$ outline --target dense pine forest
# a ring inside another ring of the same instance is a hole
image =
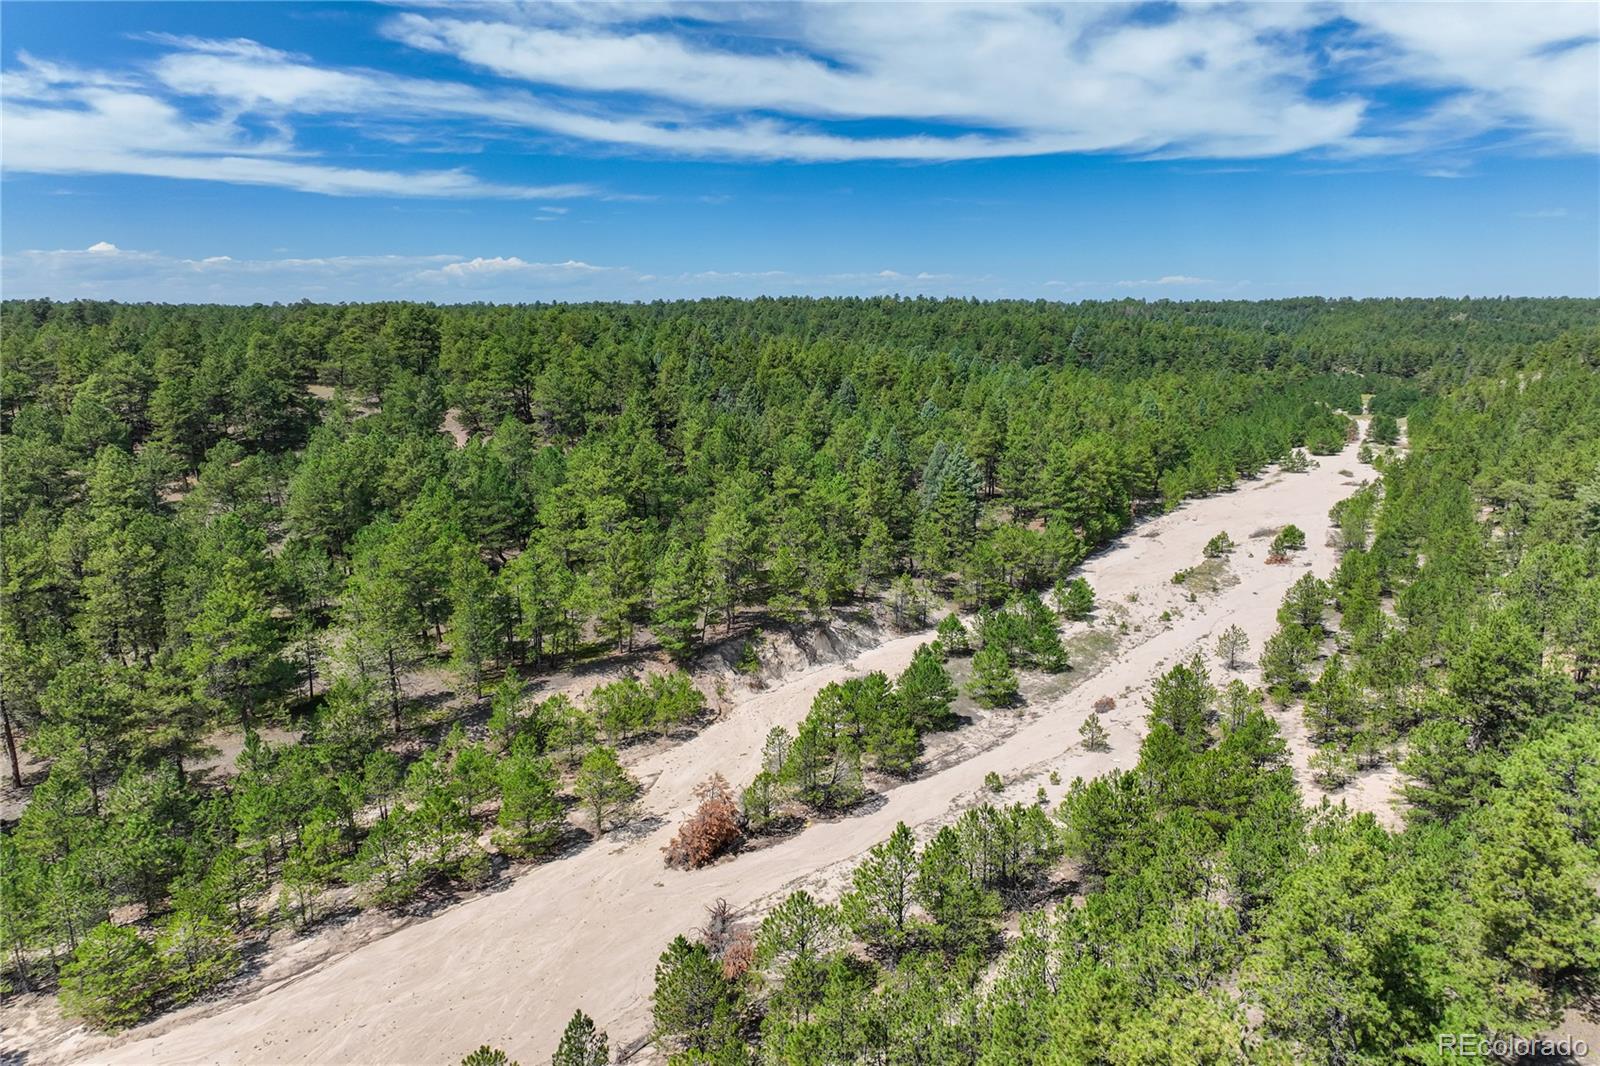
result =
[[[55,990],[68,1014],[113,1030],[224,988],[268,929],[313,928],[332,906],[408,908],[488,881],[622,822],[639,787],[624,763],[628,745],[697,727],[721,700],[694,672],[705,653],[759,670],[760,630],[823,623],[841,609],[875,609],[909,631],[946,620],[900,678],[871,675],[825,690],[795,737],[775,737],[751,781],[714,783],[673,861],[693,866],[799,806],[834,813],[858,801],[860,769],[914,776],[924,735],[952,725],[950,658],[972,653],[972,695],[989,706],[1014,696],[1013,668],[1064,669],[1053,620],[1093,604],[1074,568],[1145,515],[1347,445],[1364,410],[1384,477],[1333,505],[1341,560],[1330,581],[1298,581],[1262,654],[1264,689],[1228,684],[1202,660],[1177,665],[1157,683],[1137,767],[1075,784],[1061,807],[983,806],[922,841],[902,828],[867,856],[838,904],[798,892],[767,915],[716,914],[661,955],[653,997],[658,1050],[682,1063],[1437,1062],[1437,1033],[1535,1033],[1595,989],[1600,938],[1600,302],[1579,300],[1408,300],[1199,303],[760,299],[647,304],[170,306],[12,300],[0,312],[1,696],[11,815],[0,842],[0,943],[7,991]],[[1329,788],[1383,759],[1404,773],[1405,828],[1302,803],[1274,715],[1304,713]],[[538,679],[618,656],[672,664],[598,686],[581,701],[529,692]],[[578,1015],[562,1046],[573,1063],[604,1061],[603,1039]],[[221,736],[241,737],[238,758],[217,765]],[[442,673],[451,698],[417,684]]]
[[[1266,692],[1219,681],[1201,661],[1176,665],[1156,682],[1137,767],[1074,784],[1052,819],[1037,806],[980,807],[919,844],[904,825],[863,859],[837,906],[800,892],[728,935],[729,917],[673,941],[655,972],[656,1038],[681,1062],[1106,1063],[1387,1063],[1471,1060],[1556,1028],[1564,1008],[1589,1001],[1600,973],[1600,371],[1600,339],[1591,329],[1438,389],[1410,408],[1411,454],[1388,462],[1382,482],[1335,506],[1341,561],[1331,584],[1307,575],[1286,596],[1264,664]],[[1318,776],[1346,774],[1362,753],[1395,752],[1406,782],[1404,831],[1388,832],[1371,815],[1302,804],[1274,713],[1299,707],[1321,748]]]

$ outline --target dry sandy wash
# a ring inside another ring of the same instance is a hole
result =
[[[1030,703],[1014,730],[994,730],[993,744],[939,771],[890,789],[871,812],[812,826],[780,843],[692,873],[664,868],[661,850],[690,802],[692,787],[717,770],[738,786],[755,774],[763,738],[772,725],[798,723],[822,684],[869,670],[901,670],[926,634],[893,639],[847,663],[818,667],[768,691],[748,694],[723,718],[682,744],[648,754],[633,767],[646,786],[642,813],[665,819],[655,830],[634,836],[617,833],[569,857],[530,869],[504,887],[399,930],[289,980],[261,981],[230,1003],[192,1006],[111,1040],[79,1031],[57,1047],[33,1049],[28,1062],[69,1060],[128,1063],[449,1063],[487,1042],[525,1063],[546,1061],[570,1013],[581,1006],[624,1048],[647,1031],[654,962],[668,939],[702,923],[705,904],[719,897],[754,913],[777,896],[803,884],[833,893],[857,857],[903,820],[921,835],[979,799],[987,772],[1003,775],[1009,800],[1029,800],[1054,769],[1064,782],[1135,762],[1148,684],[1166,667],[1198,650],[1210,651],[1221,628],[1239,623],[1250,635],[1254,655],[1276,627],[1275,612],[1287,587],[1310,566],[1326,577],[1336,561],[1327,541],[1329,507],[1376,472],[1358,463],[1354,444],[1303,475],[1274,473],[1143,524],[1082,567],[1101,601],[1099,629],[1128,625],[1115,650],[1093,673]],[[1239,543],[1230,565],[1239,582],[1192,602],[1170,580],[1174,571],[1200,563],[1204,542],[1224,529]],[[1306,530],[1309,546],[1291,565],[1266,565],[1266,540],[1251,535],[1290,521]],[[1118,701],[1108,720],[1112,749],[1100,754],[1082,751],[1077,730],[1097,696]],[[1387,814],[1387,777],[1369,774],[1347,793],[1352,803]],[[1279,716],[1292,743],[1304,736],[1296,714]],[[1298,742],[1295,761],[1303,783],[1306,752]],[[1239,674],[1254,682],[1253,663]],[[1053,804],[1065,785],[1048,789]]]

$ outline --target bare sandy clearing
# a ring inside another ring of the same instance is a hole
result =
[[[645,755],[634,767],[648,787],[642,806],[663,821],[642,833],[612,835],[566,859],[539,866],[497,891],[374,941],[303,975],[270,986],[260,981],[241,1001],[182,1010],[115,1039],[80,1032],[54,1048],[32,1050],[29,1061],[415,1063],[451,1062],[487,1041],[526,1063],[547,1059],[572,1009],[582,1007],[611,1033],[614,1047],[624,1047],[647,1029],[653,964],[668,938],[701,924],[706,903],[719,897],[746,909],[802,883],[833,884],[857,856],[888,834],[898,820],[919,828],[944,820],[980,797],[985,774],[996,771],[1007,783],[1007,799],[1029,799],[1051,769],[1060,772],[1064,786],[1048,789],[1053,803],[1071,779],[1135,762],[1148,682],[1171,663],[1210,648],[1221,628],[1237,623],[1247,630],[1255,653],[1276,627],[1275,612],[1287,587],[1310,566],[1326,576],[1336,560],[1326,541],[1330,505],[1348,492],[1340,468],[1371,478],[1352,445],[1311,472],[1252,481],[1232,493],[1197,501],[1147,524],[1083,566],[1102,604],[1100,627],[1128,627],[1108,662],[1063,693],[1034,703],[1020,727],[971,757],[890,790],[869,813],[812,826],[790,839],[697,872],[667,870],[660,858],[695,785],[716,770],[740,786],[755,772],[762,740],[773,724],[793,725],[805,714],[816,691],[827,682],[875,669],[897,673],[926,634],[893,639],[846,662],[813,669],[765,692],[738,695],[732,712],[682,744]],[[1169,580],[1174,571],[1200,563],[1205,542],[1222,529],[1242,543],[1230,562],[1239,583],[1190,599]],[[1263,542],[1247,540],[1253,530],[1287,522],[1302,526],[1311,546],[1290,566],[1267,566]],[[1118,700],[1107,722],[1113,750],[1102,754],[1082,752],[1076,731],[1097,696]],[[1303,781],[1307,751],[1296,745],[1295,762]]]
[[[450,408],[445,413],[442,430],[451,437],[456,447],[464,447],[471,436],[462,421],[462,412],[457,408]]]

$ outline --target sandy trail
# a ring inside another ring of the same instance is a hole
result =
[[[579,1006],[592,1015],[620,1049],[647,1031],[654,962],[668,939],[702,923],[705,904],[719,897],[746,909],[799,884],[837,882],[853,860],[902,821],[925,831],[979,798],[985,773],[1001,773],[1010,799],[1029,799],[1050,770],[1059,771],[1064,785],[1047,789],[1054,803],[1071,780],[1135,762],[1148,684],[1162,669],[1200,649],[1209,653],[1219,629],[1238,623],[1250,634],[1253,660],[1276,626],[1275,613],[1285,590],[1309,565],[1326,576],[1335,564],[1335,549],[1325,546],[1330,506],[1375,472],[1358,463],[1354,444],[1305,475],[1269,474],[1230,493],[1196,501],[1143,525],[1083,566],[1102,606],[1100,627],[1119,616],[1129,624],[1115,657],[1070,692],[1027,709],[1032,718],[994,746],[935,774],[891,789],[872,812],[810,827],[790,839],[701,871],[666,870],[660,856],[697,784],[715,770],[740,786],[755,772],[763,737],[774,724],[795,725],[825,683],[871,670],[900,671],[927,634],[894,639],[845,663],[818,668],[766,692],[749,694],[730,714],[682,744],[648,755],[634,768],[647,787],[643,808],[665,820],[645,833],[611,835],[573,856],[535,868],[497,890],[368,944],[321,967],[223,1006],[190,1007],[110,1040],[82,1033],[29,1059],[135,1063],[447,1063],[488,1042],[526,1063],[547,1060],[566,1020]],[[1199,563],[1204,542],[1223,529],[1241,544],[1230,564],[1240,583],[1192,602],[1170,579],[1173,571]],[[1119,704],[1109,717],[1112,751],[1088,754],[1078,747],[1078,728],[1095,698],[1112,694]],[[1306,531],[1309,547],[1290,565],[1266,566],[1266,541],[1250,534],[1293,521]],[[1299,744],[1295,761],[1303,781],[1306,752]]]

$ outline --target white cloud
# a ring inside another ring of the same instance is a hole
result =
[[[1125,299],[1131,297],[1144,297],[1154,299],[1189,299],[1238,297],[1253,286],[1251,282],[1243,280],[1224,280],[1184,274],[1169,274],[1151,278],[1125,279],[1116,281],[1051,279],[1042,283],[1041,288],[1073,298],[1102,298]]]
[[[1304,93],[1313,72],[1306,53],[1281,41],[1314,21],[1309,9],[1235,5],[1183,8],[1166,20],[1133,19],[1119,6],[825,4],[794,7],[729,6],[693,9],[696,18],[720,20],[716,41],[633,25],[628,7],[490,9],[484,18],[404,13],[389,23],[391,36],[414,47],[448,54],[502,76],[600,96],[602,117],[568,118],[556,132],[652,149],[761,158],[934,160],[1103,150],[1233,156],[1276,155],[1353,137],[1365,106],[1359,99],[1315,99]],[[832,132],[817,121],[881,118],[939,123],[940,131],[863,136]],[[630,110],[614,102],[618,93],[644,94],[655,102]],[[739,36],[747,47],[724,47],[726,36]]]
[[[1188,275],[1176,274],[1165,275],[1155,279],[1125,280],[1116,282],[1117,286],[1123,288],[1136,288],[1145,289],[1153,287],[1208,285],[1218,284],[1215,280],[1207,278]]]
[[[534,5],[431,10],[394,16],[386,32],[411,47],[445,54],[506,78],[590,97],[591,111],[546,127],[566,135],[673,152],[795,159],[950,159],[1083,151],[1242,158],[1324,148],[1352,154],[1408,151],[1506,126],[1526,130],[1552,144],[1592,151],[1600,126],[1595,117],[1596,17],[1592,4],[1473,4],[1456,11],[1436,4],[1197,4],[1131,14],[1127,5],[839,4],[800,5]],[[1446,90],[1441,101],[1393,114],[1371,109],[1370,91],[1394,86]],[[837,120],[886,119],[934,123],[934,129],[893,135],[846,133]],[[669,25],[662,17],[675,12],[688,18]]]
[[[446,280],[453,281],[471,281],[478,278],[512,274],[545,278],[567,279],[611,271],[616,272],[618,268],[599,267],[579,261],[572,260],[556,263],[529,262],[515,256],[486,258],[478,257],[449,263],[435,270],[423,271],[416,276],[418,281]]]
[[[248,38],[219,39],[159,32],[136,34],[136,38],[191,52],[256,59],[277,60],[302,59],[307,58],[299,53],[291,53],[270,47]]]
[[[330,300],[412,298],[416,299],[520,301],[697,297],[711,293],[740,296],[796,294],[847,295],[925,294],[932,295],[1006,294],[998,279],[918,271],[884,270],[811,274],[786,270],[704,270],[673,273],[645,272],[626,265],[601,265],[575,259],[540,261],[513,255],[359,255],[255,259],[218,254],[194,258],[121,248],[102,241],[88,249],[31,250],[5,255],[0,261],[0,281],[8,295],[198,302],[272,302],[307,298]]]
[[[1509,126],[1555,147],[1592,151],[1600,148],[1600,7],[1588,2],[1461,3],[1362,3],[1345,4],[1345,13],[1361,25],[1376,47],[1363,57],[1368,78],[1376,82],[1405,82],[1454,91],[1454,95],[1413,128],[1422,137],[1445,130],[1463,136]]]
[[[241,121],[243,108],[230,107],[197,119],[150,87],[135,87],[123,78],[40,62],[23,53],[18,69],[6,72],[0,108],[0,141],[6,171],[57,174],[119,174],[277,186],[330,195],[375,195],[405,197],[460,197],[561,198],[594,194],[592,187],[574,184],[531,186],[488,183],[461,169],[403,171],[350,167],[315,161],[296,148],[284,125],[268,134],[251,133]],[[301,69],[272,57],[284,55],[266,48],[253,53],[241,47],[232,52],[190,53],[194,58],[224,64],[242,63],[264,69]]]
[[[275,186],[328,195],[538,198],[627,195],[559,181],[490,181],[460,167],[409,170],[364,163],[393,145],[470,154],[486,145],[555,141],[626,151],[751,160],[916,162],[1081,152],[1240,160],[1305,152],[1350,156],[1427,152],[1490,134],[1510,134],[1539,150],[1600,150],[1600,33],[1593,3],[1445,4],[1316,2],[1198,4],[1136,8],[1119,4],[497,5],[428,7],[388,18],[384,32],[407,47],[449,57],[495,78],[421,78],[375,69],[333,67],[260,41],[151,32],[137,38],[161,51],[146,63],[113,70],[82,69],[19,52],[0,89],[0,140],[6,172],[133,175]],[[309,151],[298,132],[305,122],[345,131],[351,157]],[[1418,169],[1440,176],[1460,174],[1460,166],[1429,157]]]

